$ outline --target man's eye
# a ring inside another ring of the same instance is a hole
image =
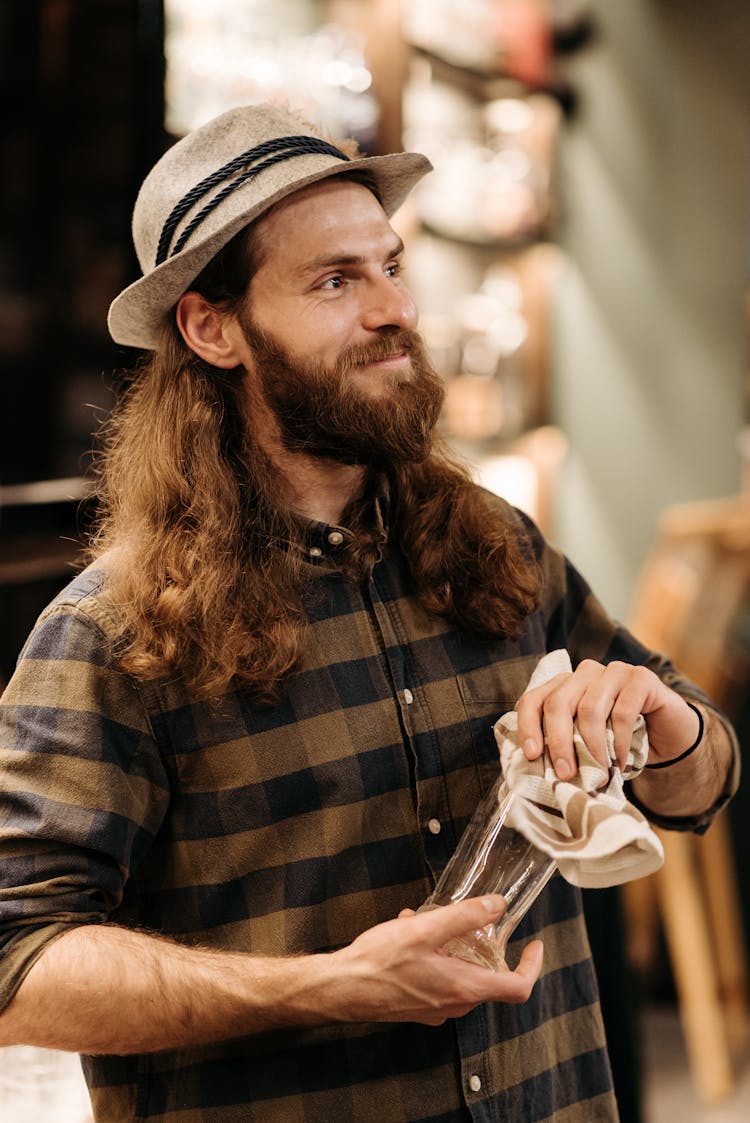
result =
[[[395,262],[388,265],[385,270],[385,274],[391,277],[395,277],[401,274],[402,270],[402,264],[399,262]]]
[[[326,279],[321,286],[322,288],[337,289],[343,286],[344,282],[344,278],[339,275]]]

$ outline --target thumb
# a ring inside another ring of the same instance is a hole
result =
[[[496,922],[506,912],[506,902],[502,896],[495,894],[465,900],[448,905],[435,907],[419,913],[417,918],[424,926],[423,936],[438,949],[450,940],[461,935]]]
[[[543,959],[543,945],[541,940],[537,939],[532,941],[524,947],[521,957],[515,969],[516,974],[532,982],[536,980],[541,970]]]
[[[543,961],[543,946],[541,940],[537,939],[525,946],[520,959],[514,970],[507,973],[503,978],[505,991],[502,1001],[525,1002],[530,995],[533,987],[541,972]]]

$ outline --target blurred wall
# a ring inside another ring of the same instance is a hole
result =
[[[668,504],[735,493],[739,484],[738,434],[745,415],[746,330],[743,301],[747,279],[750,224],[750,10],[747,0],[629,0],[623,4],[591,0],[590,7],[598,29],[592,46],[572,58],[565,68],[581,99],[578,113],[564,131],[561,158],[563,212],[559,229],[568,264],[560,286],[555,318],[553,412],[570,439],[570,452],[560,484],[554,535],[613,613],[626,618],[634,581],[662,510]]]

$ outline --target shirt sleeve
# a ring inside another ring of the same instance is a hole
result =
[[[550,545],[532,525],[530,531],[543,576],[542,610],[544,614],[548,649],[567,648],[574,668],[586,658],[606,664],[617,661],[646,666],[679,694],[711,711],[726,730],[732,747],[732,759],[722,791],[713,805],[699,816],[663,816],[651,811],[637,800],[627,784],[626,791],[629,797],[653,823],[666,829],[685,830],[703,833],[737,790],[740,776],[740,752],[735,732],[728,718],[700,687],[683,675],[666,655],[648,649],[626,628],[611,618],[579,572],[563,554]]]
[[[122,899],[125,882],[147,852],[163,820],[169,797],[168,782],[137,685],[112,667],[105,635],[94,620],[74,606],[62,604],[48,609],[32,633],[0,702],[0,1011],[10,1001],[31,966],[51,941],[72,927],[106,921]]]

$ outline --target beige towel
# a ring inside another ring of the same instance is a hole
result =
[[[547,748],[536,761],[528,761],[517,739],[517,715],[515,711],[504,714],[494,726],[504,777],[500,798],[509,790],[515,794],[508,822],[533,844],[555,859],[562,875],[569,883],[589,889],[619,884],[655,872],[663,863],[662,844],[641,812],[626,800],[622,783],[638,775],[648,758],[648,743],[644,718],[638,717],[625,770],[621,772],[614,753],[614,737],[610,727],[605,732],[610,765],[607,770],[592,756],[574,725],[574,740],[580,770],[570,782],[557,778]],[[556,675],[572,669],[568,652],[560,649],[545,655],[538,664],[526,689],[538,687]]]

